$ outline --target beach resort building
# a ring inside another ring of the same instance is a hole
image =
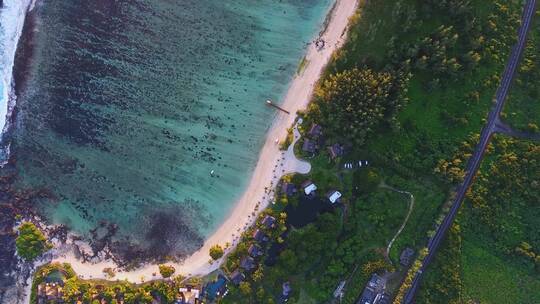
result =
[[[274,228],[276,221],[276,220],[273,216],[267,215],[266,215],[262,221],[261,223],[267,228]]]
[[[178,299],[177,300],[176,304],[197,304],[202,303],[200,297],[200,289],[193,286],[185,286],[187,287],[183,287],[179,288],[179,290],[180,298]]]
[[[46,282],[42,283],[37,286],[37,302],[41,304],[52,303],[64,303],[63,298],[63,284],[62,280],[57,282]]]
[[[322,134],[322,128],[321,126],[317,124],[313,124],[308,132],[308,136],[309,136],[316,139],[317,138],[319,138]]]
[[[336,143],[331,146],[328,147],[328,151],[331,159],[333,160],[344,155],[344,147],[341,145],[337,143]]]
[[[258,246],[256,244],[252,244],[248,249],[248,253],[251,257],[255,258],[261,256],[263,253],[262,249]]]
[[[230,279],[233,284],[238,285],[243,281],[245,280],[245,275],[242,273],[241,273],[239,269],[237,269],[231,274]]]
[[[311,140],[306,138],[303,143],[302,147],[302,151],[309,153],[314,154],[317,152],[317,145],[315,141]]]
[[[240,268],[241,268],[247,271],[250,271],[256,267],[256,263],[254,259],[252,257],[248,256],[244,257],[243,257],[240,262]]]
[[[216,280],[211,282],[207,283],[203,290],[204,297],[210,301],[211,302],[212,302],[218,299],[226,296],[228,292],[227,282],[227,278],[223,275],[219,274]]]
[[[415,252],[414,251],[412,248],[406,247],[402,252],[400,256],[400,263],[401,265],[406,267],[410,266],[414,257]]]
[[[252,236],[254,240],[260,243],[268,241],[268,237],[266,235],[262,230],[258,229],[257,229],[253,232]]]
[[[308,195],[314,194],[314,193],[317,189],[317,187],[312,181],[308,180],[303,183],[302,182],[302,187],[304,191],[305,194]]]
[[[283,182],[282,181],[281,188],[281,193],[289,197],[292,196],[297,193],[297,191],[296,187],[293,183]]]
[[[338,191],[334,190],[327,192],[327,197],[329,200],[331,204],[339,203],[340,199],[342,196],[342,194]]]

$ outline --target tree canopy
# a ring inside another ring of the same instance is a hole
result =
[[[18,232],[19,234],[16,240],[16,246],[18,255],[25,259],[30,261],[35,259],[47,250],[50,249],[51,245],[47,243],[47,241],[44,235],[33,223],[29,222],[23,222],[19,228]]]
[[[368,134],[372,132],[381,122],[385,121],[394,124],[397,111],[403,104],[404,99],[402,94],[404,90],[401,84],[404,78],[389,72],[378,72],[368,68],[353,68],[329,76],[315,92],[316,98],[310,109],[310,113],[319,121],[334,135],[339,134],[358,144],[362,144]]]
[[[157,267],[159,267],[159,271],[163,278],[167,278],[171,277],[174,273],[175,272],[175,268],[173,266],[161,264]]]
[[[215,245],[211,247],[209,251],[210,256],[213,260],[217,260],[221,258],[223,256],[224,252],[223,248],[222,247],[218,245]]]

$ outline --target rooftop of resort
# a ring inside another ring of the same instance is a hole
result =
[[[327,192],[327,197],[332,204],[338,203],[342,195],[339,191],[334,190]]]
[[[249,256],[245,256],[247,257],[243,257],[240,262],[240,267],[245,270],[248,271],[249,271],[255,268],[256,266],[255,260],[251,257]]]
[[[225,276],[220,274],[215,281],[210,282],[205,286],[204,290],[204,294],[206,298],[210,301],[214,301],[216,299],[220,297],[224,297],[228,292],[227,283],[227,279]]]
[[[341,145],[337,143],[334,144],[328,147],[328,151],[331,158],[334,159],[336,158],[344,155],[344,147]]]
[[[233,283],[233,284],[238,285],[245,279],[245,275],[242,273],[241,273],[239,269],[237,269],[231,274],[230,278]]]
[[[248,253],[251,257],[255,258],[262,255],[263,253],[261,248],[255,244],[252,244],[248,249]]]
[[[273,228],[275,224],[276,220],[273,216],[267,215],[266,215],[262,221],[261,223],[266,227],[269,228]]]
[[[305,152],[311,153],[315,153],[317,150],[317,145],[314,141],[309,139],[305,139],[302,146],[302,150]]]
[[[302,184],[302,188],[304,189],[304,193],[307,195],[311,195],[317,188],[317,186],[310,180],[308,180],[303,183]]]
[[[258,229],[255,229],[252,235],[253,239],[257,241],[258,242],[264,242],[268,241],[268,237],[266,235],[262,230]]]
[[[63,282],[45,282],[38,285],[37,288],[38,303],[46,303],[48,302],[63,303]]]
[[[415,253],[413,249],[408,247],[402,251],[402,252],[400,256],[400,264],[403,266],[410,266]]]
[[[295,185],[293,183],[283,182],[282,181],[281,188],[281,193],[286,195],[287,196],[291,196],[295,194],[296,194],[297,190]]]
[[[200,289],[192,286],[185,286],[187,287],[183,287],[179,288],[179,290],[181,298],[177,300],[176,304],[197,304],[201,303],[200,300]]]
[[[311,137],[316,138],[322,135],[322,127],[320,125],[316,124],[312,124],[312,125],[309,131],[308,130],[308,135]]]

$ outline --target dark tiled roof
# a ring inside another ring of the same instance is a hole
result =
[[[409,266],[414,255],[414,250],[410,248],[405,248],[402,252],[400,256],[400,264],[404,266]]]
[[[217,279],[216,281],[211,282],[206,285],[205,290],[206,297],[210,300],[214,300],[216,297],[221,296],[227,291],[227,283],[226,278],[222,275],[220,274]]]
[[[251,270],[256,267],[256,265],[255,260],[251,257],[247,256],[243,258],[242,258],[240,262],[240,267],[246,270]]]
[[[302,150],[306,152],[313,153],[317,152],[316,151],[316,143],[308,139],[305,139],[303,144],[302,146]]]
[[[262,250],[257,245],[253,244],[249,247],[248,252],[248,254],[253,257],[257,257],[261,255],[262,255]]]
[[[333,145],[328,147],[329,153],[332,159],[333,158],[334,158],[342,156],[344,153],[344,148],[340,144],[336,143]]]
[[[264,225],[269,228],[271,228],[274,224],[276,221],[277,220],[273,217],[269,215],[266,215],[263,220],[262,223]]]
[[[243,274],[237,269],[232,273],[230,278],[233,283],[237,285],[241,283],[245,278],[244,274]]]
[[[307,187],[314,182],[310,181],[312,180],[307,180],[303,182],[301,186],[302,188],[306,188]]]
[[[317,137],[321,135],[322,135],[322,128],[321,126],[317,124],[313,124],[308,133],[309,135],[313,137]]]
[[[297,190],[294,184],[285,182],[283,182],[281,186],[281,191],[282,193],[288,195],[286,196],[291,196],[295,194],[297,191]]]
[[[267,238],[265,234],[260,229],[256,229],[253,233],[253,237],[256,241],[261,242],[267,241]]]

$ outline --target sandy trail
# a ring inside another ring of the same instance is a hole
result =
[[[177,270],[176,274],[191,275],[205,275],[217,269],[221,261],[209,263],[210,258],[208,254],[210,247],[216,244],[223,246],[227,243],[235,245],[242,231],[251,225],[256,217],[252,215],[258,205],[258,210],[263,210],[270,202],[273,190],[265,190],[275,188],[277,182],[283,174],[294,172],[307,173],[310,165],[296,159],[291,149],[285,152],[279,150],[279,146],[274,140],[286,138],[287,128],[293,125],[296,117],[294,113],[307,107],[313,93],[313,89],[325,66],[329,61],[333,53],[343,44],[349,19],[355,12],[357,7],[357,0],[337,0],[325,31],[320,37],[326,42],[323,49],[318,50],[314,43],[310,45],[305,56],[306,64],[303,71],[293,79],[285,97],[280,106],[289,111],[290,115],[279,111],[268,132],[257,163],[247,188],[227,219],[205,242],[202,248],[194,253],[181,263],[172,264]],[[55,253],[56,257],[53,261],[70,263],[78,274],[84,278],[106,278],[102,270],[107,267],[116,268],[115,264],[110,260],[96,263],[83,263],[75,258],[70,246],[64,246]],[[119,271],[114,278],[134,282],[140,282],[160,278],[157,265],[147,264],[134,271]]]

